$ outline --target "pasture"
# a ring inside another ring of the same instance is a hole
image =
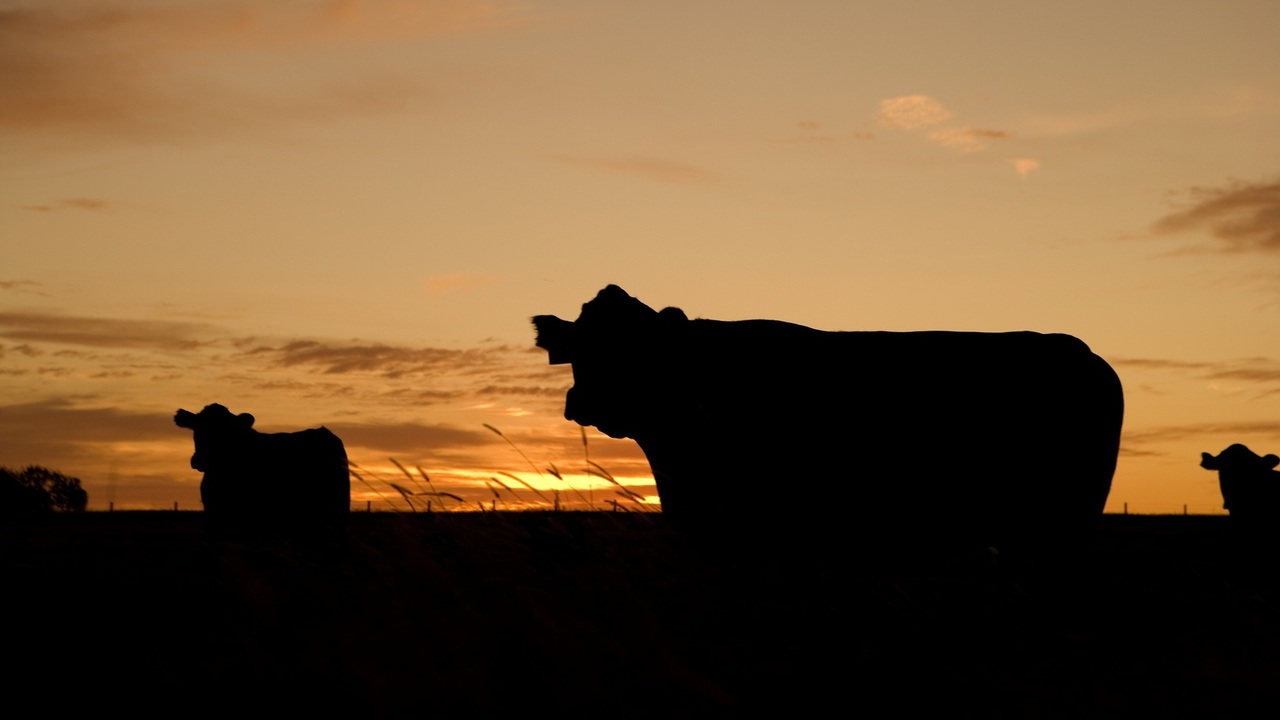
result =
[[[656,514],[563,512],[353,514],[344,540],[321,548],[281,542],[238,543],[207,540],[199,512],[119,512],[64,515],[0,525],[8,702],[30,697],[56,706],[148,708],[188,712],[258,708],[346,709],[381,715],[409,712],[440,716],[556,713],[556,717],[713,717],[840,707],[842,714],[897,715],[920,711],[984,717],[1227,716],[1280,702],[1280,567],[1272,550],[1235,535],[1226,516],[1108,516],[1084,545],[1062,555],[1010,557],[979,552],[887,559],[878,548],[831,545],[774,547],[767,516],[757,522],[758,540],[743,548],[691,543]]]

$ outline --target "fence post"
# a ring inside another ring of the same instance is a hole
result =
[[[178,500],[174,502],[173,511],[177,512],[179,508]]]
[[[1184,503],[1184,516],[1187,516],[1188,514],[1187,504]]]
[[[1124,504],[1124,515],[1128,516],[1128,505],[1126,501]]]
[[[366,512],[371,512],[371,500],[366,500]]]
[[[109,505],[109,512],[114,512],[114,502],[110,500]]]

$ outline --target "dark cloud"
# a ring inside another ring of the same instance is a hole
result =
[[[201,323],[103,318],[42,313],[0,312],[0,338],[30,342],[53,343],[112,348],[141,348],[171,350],[189,350],[207,343],[207,337],[216,331],[213,326]]]
[[[1151,228],[1156,235],[1184,234],[1205,231],[1220,242],[1217,249],[1228,252],[1280,252],[1280,180],[1267,183],[1250,183],[1234,182],[1222,187],[1193,187],[1188,191],[1189,205],[1158,220]]]
[[[47,295],[37,290],[44,284],[35,281],[23,280],[0,280],[0,291],[11,291],[19,293],[27,293],[39,295]]]
[[[23,404],[0,406],[0,464],[46,464],[56,467],[70,461],[101,454],[91,446],[101,443],[132,443],[175,439],[172,413],[154,413],[131,411],[108,407],[81,407],[64,398]]]
[[[444,425],[433,425],[414,423],[327,423],[326,427],[334,431],[350,447],[379,451],[400,457],[418,457],[432,454],[433,450],[445,449],[455,453],[461,450],[482,447],[492,447],[499,439],[481,429],[471,430]]]
[[[515,396],[552,397],[559,399],[565,395],[566,387],[519,386],[503,385],[489,385],[474,391],[475,395],[483,396],[490,395]]]
[[[1139,358],[1109,358],[1108,362],[1114,366],[1123,367],[1131,367],[1147,369],[1172,369],[1185,370],[1189,369],[1200,370],[1214,367],[1212,363],[1202,362],[1191,362],[1161,359]]]
[[[1280,441],[1280,420],[1264,421],[1212,423],[1211,422],[1161,427],[1138,431],[1127,431],[1123,433],[1122,444],[1129,447],[1149,444],[1183,440],[1194,437],[1205,437],[1207,442],[1237,442],[1233,440],[1224,441],[1219,438],[1262,437],[1269,437]],[[1215,453],[1222,448],[1205,447],[1203,450]]]
[[[100,0],[91,2],[36,2],[0,11],[0,128],[12,133],[57,132],[126,138],[135,142],[154,142],[174,137],[242,130],[246,122],[268,119],[312,120],[335,115],[399,110],[424,92],[418,79],[397,79],[393,70],[355,81],[322,76],[315,88],[288,87],[293,99],[264,94],[227,73],[213,82],[188,67],[216,66],[218,56],[254,53],[254,63],[268,66],[284,58],[323,54],[342,48],[415,43],[427,38],[471,32],[511,23],[511,14],[485,0],[405,2],[401,0],[303,0],[286,3],[262,3],[251,0],[222,0],[176,3],[135,0]],[[232,68],[239,67],[243,58],[233,56]]]
[[[51,212],[68,209],[75,210],[98,211],[106,210],[110,205],[109,201],[93,198],[70,198],[59,200],[50,204],[28,205],[20,206],[24,210],[40,212]]]
[[[42,350],[30,346],[26,344],[11,346],[0,345],[0,358],[4,358],[7,353],[12,353],[28,357],[39,357],[45,354]]]
[[[1225,361],[1208,362],[1142,358],[1115,358],[1108,360],[1117,368],[1134,368],[1156,370],[1187,371],[1202,379],[1236,380],[1246,382],[1265,384],[1280,382],[1280,361],[1267,358],[1248,358]]]
[[[418,348],[380,344],[343,344],[306,340],[296,340],[276,346],[245,347],[244,356],[266,358],[271,364],[282,367],[310,366],[325,374],[366,373],[378,373],[391,379],[409,374],[437,372],[444,370],[465,372],[469,370],[489,372],[509,358],[515,350],[509,346],[500,346],[466,349]]]

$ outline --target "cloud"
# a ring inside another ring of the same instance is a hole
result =
[[[962,153],[972,153],[986,149],[991,142],[1011,138],[1007,131],[941,124],[952,118],[952,113],[931,97],[921,95],[910,95],[880,101],[879,118],[882,125],[910,131],[929,129],[925,136],[934,143]]]
[[[418,348],[380,344],[343,344],[306,340],[293,340],[278,346],[261,346],[245,349],[242,354],[247,357],[262,357],[272,364],[281,367],[312,366],[323,374],[375,373],[394,378],[413,373],[437,373],[445,371],[473,371],[498,367],[506,363],[517,350],[509,346],[464,349]]]
[[[879,104],[879,118],[882,125],[910,130],[936,125],[946,121],[951,117],[951,113],[935,100],[925,95],[910,95],[883,100]]]
[[[1032,171],[1039,169],[1041,165],[1040,161],[1032,158],[1013,158],[1010,161],[1014,168],[1023,179],[1026,179]]]
[[[1233,182],[1221,187],[1193,187],[1188,190],[1189,205],[1160,219],[1152,225],[1152,231],[1158,235],[1183,234],[1204,231],[1221,242],[1217,247],[1224,252],[1280,252],[1280,181],[1258,183]]]
[[[49,204],[29,205],[20,206],[25,210],[39,212],[52,212],[69,209],[75,210],[100,211],[107,209],[110,205],[109,201],[93,198],[67,198]]]
[[[492,284],[498,280],[497,276],[459,272],[454,272],[436,276],[428,277],[425,282],[427,290],[431,295],[440,295],[454,293],[466,293],[481,287]]]
[[[1006,139],[1011,136],[1006,132],[994,130],[987,130],[965,127],[942,127],[930,131],[928,135],[929,139],[941,145],[963,152],[974,152],[985,149],[992,140]]]
[[[0,312],[0,337],[14,340],[113,348],[143,348],[167,350],[186,350],[198,347],[208,342],[208,336],[215,331],[214,326],[201,323],[120,319],[38,313]]]
[[[135,412],[109,407],[81,407],[64,398],[29,403],[0,406],[0,457],[7,462],[42,464],[69,457],[80,457],[93,452],[89,446],[100,443],[133,443],[175,440],[171,413]]]
[[[557,162],[584,167],[611,173],[631,176],[643,179],[675,184],[683,184],[707,182],[715,179],[715,174],[706,169],[686,164],[646,157],[612,158],[593,158],[561,154],[553,155],[551,159]]]
[[[415,423],[327,423],[326,427],[334,431],[347,445],[405,456],[428,454],[434,449],[438,452],[445,448],[452,452],[479,447],[492,447],[497,439],[481,430],[468,430],[450,426]]]
[[[43,283],[27,280],[0,280],[0,291],[10,291],[18,293],[27,293],[46,296],[48,295],[35,289],[43,287]]]
[[[1266,397],[1280,392],[1280,361],[1269,358],[1261,357],[1210,362],[1143,358],[1109,358],[1109,363],[1118,368],[1131,368],[1148,370],[1184,372],[1205,381],[1229,380],[1251,385],[1254,399]]]
[[[1166,369],[1187,370],[1201,370],[1213,368],[1215,364],[1207,362],[1198,362],[1145,358],[1109,358],[1108,362],[1114,366],[1162,370]]]
[[[1199,423],[1174,426],[1168,426],[1139,431],[1124,431],[1122,442],[1127,445],[1134,444],[1138,445],[1161,442],[1178,441],[1194,437],[1221,436],[1234,437],[1249,436],[1280,437],[1280,421],[1254,421],[1256,422]],[[1217,451],[1213,449],[1205,448],[1212,453]]]
[[[390,73],[343,83],[318,71],[318,87],[289,86],[290,99],[251,89],[251,81],[271,76],[272,64],[363,46],[412,43],[437,36],[463,34],[514,23],[510,9],[484,0],[304,0],[286,3],[262,3],[249,0],[215,0],[179,3],[109,0],[101,2],[35,3],[0,11],[0,129],[8,133],[73,133],[148,142],[234,128],[248,120],[281,117],[296,119],[314,113],[383,111],[403,106],[405,99],[423,95],[416,83],[395,82]],[[245,75],[236,53],[253,53],[257,72]],[[231,57],[224,73],[218,61]]]

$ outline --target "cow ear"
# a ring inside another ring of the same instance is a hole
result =
[[[1269,454],[1263,457],[1263,464],[1268,469],[1275,469],[1280,463],[1280,456],[1273,454]]]
[[[532,318],[536,333],[536,346],[547,350],[549,354],[549,365],[564,364],[573,362],[576,346],[576,329],[574,323],[549,315],[542,315]]]
[[[596,300],[616,301],[632,299],[631,297],[625,290],[611,283],[597,293]]]
[[[236,416],[237,421],[243,426],[243,429],[249,429],[253,426],[255,419],[253,415],[249,413],[243,413]]]
[[[173,418],[176,426],[189,429],[194,429],[194,423],[196,415],[184,409],[179,409]]]
[[[1218,459],[1206,452],[1202,452],[1202,460],[1201,464],[1202,468],[1213,470],[1218,469],[1216,461]]]
[[[687,316],[682,309],[675,307],[666,307],[658,313],[659,320],[666,323],[688,322]]]

